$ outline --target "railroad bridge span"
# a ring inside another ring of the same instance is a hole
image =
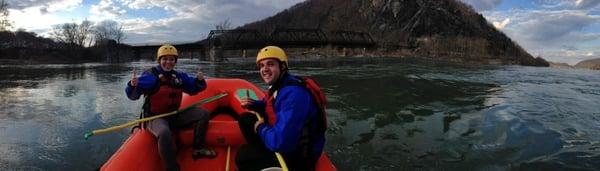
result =
[[[334,30],[326,33],[319,29],[290,29],[276,28],[271,32],[266,34],[254,29],[215,30],[211,30],[206,39],[196,42],[178,43],[173,45],[179,50],[180,58],[187,58],[212,61],[222,61],[229,57],[250,57],[255,56],[258,50],[263,47],[269,45],[276,45],[286,49],[287,52],[293,55],[329,55],[346,56],[346,49],[360,49],[364,50],[375,47],[376,43],[369,33],[343,30]],[[135,57],[155,59],[155,54],[160,44],[149,44],[146,45],[133,46]]]

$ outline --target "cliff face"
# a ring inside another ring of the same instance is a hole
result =
[[[496,61],[494,63],[548,66],[547,62],[540,58],[534,58],[504,34],[497,30],[469,6],[455,0],[307,0],[266,19],[245,25],[240,28],[257,29],[267,33],[278,27],[289,28],[319,28],[326,32],[337,30],[358,31],[370,33],[377,43],[378,49],[385,51],[404,50],[409,51],[411,55],[463,61]]]

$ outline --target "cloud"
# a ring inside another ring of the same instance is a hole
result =
[[[600,0],[532,0],[533,4],[543,8],[559,10],[570,9],[587,10],[595,7],[599,5],[600,4]]]
[[[82,0],[28,0],[24,1],[20,0],[9,0],[5,2],[9,3],[9,20],[14,22],[13,29],[20,29],[20,28],[36,32],[41,35],[47,35],[48,30],[54,25],[69,22],[73,22],[69,19],[66,19],[59,16],[55,13],[63,11],[70,12],[82,6]]]
[[[68,11],[70,11],[80,6],[82,2],[82,0],[25,0],[27,1],[19,0],[8,0],[7,3],[9,4],[9,8],[11,9],[22,10],[29,8],[38,8],[40,11],[45,12]]]
[[[99,20],[97,21],[109,19],[114,19],[126,13],[126,10],[121,9],[117,6],[113,4],[112,0],[102,0],[97,4],[93,5],[92,4],[90,8],[91,18],[94,20]]]
[[[591,15],[585,12],[574,10],[550,11],[543,11],[539,10],[535,11],[530,11],[514,10],[516,11],[506,12],[503,16],[494,15],[493,18],[497,18],[502,17],[511,18],[511,26],[504,29],[507,34],[528,49],[533,49],[553,47],[557,48],[566,44],[574,44],[581,43],[585,41],[589,41],[598,40],[600,35],[597,33],[588,33],[584,32],[585,29],[592,28],[593,25],[600,22],[600,16]]]
[[[572,3],[572,2],[567,1],[563,0],[532,0],[532,3],[539,6],[543,8],[558,8],[563,9],[573,4]]]
[[[578,50],[574,50],[563,49],[559,50],[541,52],[539,55],[542,55],[544,59],[555,62],[561,62],[571,64],[569,65],[574,65],[581,61],[591,59],[600,58],[599,54],[600,54],[599,52],[589,51],[583,50],[585,51]]]
[[[587,57],[591,57],[598,56],[593,52],[589,52],[583,55]]]
[[[128,38],[123,42],[132,43],[170,41],[186,41],[188,42],[197,41],[205,38],[209,32],[216,24],[229,18],[233,27],[265,18],[293,5],[303,0],[207,0],[203,1],[189,0],[168,0],[164,1],[160,0],[117,0],[121,5],[131,9],[127,11],[143,9],[152,9],[159,8],[173,14],[171,17],[155,20],[140,18],[133,20],[123,20],[128,36]]]
[[[561,38],[571,33],[579,31],[588,26],[599,21],[597,17],[593,17],[581,12],[575,11],[562,11],[560,12],[553,12],[533,13],[529,16],[536,19],[526,22],[522,23],[522,27],[525,32],[529,32],[529,37],[534,40],[539,41],[546,41]]]
[[[550,61],[560,62],[564,62],[573,65],[583,60],[591,59],[600,58],[600,51],[598,51],[599,47],[593,43],[586,44],[586,43],[575,42],[569,39],[568,42],[560,43],[564,45],[559,46],[561,47],[554,48],[550,46],[544,48],[536,49],[531,49],[530,52],[541,55],[546,59]],[[600,40],[600,35],[596,35],[596,40]]]
[[[472,6],[478,11],[482,11],[491,10],[495,8],[497,6],[501,4],[503,0],[460,0]]]
[[[122,2],[122,4],[132,9],[149,9],[155,7],[160,7],[160,1],[146,0],[121,0],[118,2]]]
[[[579,9],[589,9],[594,7],[600,4],[600,0],[576,0],[575,3],[575,7]]]
[[[9,9],[9,20],[14,22],[14,29],[18,29],[21,28],[25,29],[29,31],[34,31],[42,34],[48,30],[54,25],[63,23],[70,22],[70,20],[65,19],[53,14],[44,13],[39,7],[29,7],[21,10]]]
[[[538,5],[538,6],[546,9],[563,10],[567,9],[576,10],[586,10],[591,9],[597,6],[600,4],[600,0],[532,0],[533,4]]]
[[[125,43],[141,43],[151,41],[185,41],[189,42],[203,39],[216,24],[228,19],[234,27],[265,18],[304,0],[180,0],[109,0],[87,1],[83,5],[81,0],[8,0],[10,7],[10,19],[15,22],[15,28],[23,28],[43,35],[49,31],[53,25],[71,22],[81,22],[73,20],[74,16],[79,20],[86,18],[94,22],[110,19],[122,23],[127,36]],[[72,10],[80,10],[72,14]]]
[[[510,23],[510,18],[507,18],[501,22],[497,22],[497,21],[492,22],[492,23],[494,26],[495,27],[498,29],[502,29],[507,25]]]
[[[600,16],[585,10],[564,10],[548,9],[530,10],[513,9],[506,11],[486,11],[482,13],[488,21],[491,21],[497,27],[502,25],[506,19],[510,19],[502,30],[507,35],[533,55],[542,55],[545,59],[553,61],[566,62],[572,64],[600,54],[593,51],[600,48],[596,44],[600,42],[600,33],[597,31],[600,26]]]
[[[563,45],[560,47],[566,50],[570,50],[573,51],[580,50],[574,46],[570,45]]]

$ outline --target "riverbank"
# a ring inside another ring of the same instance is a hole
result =
[[[358,48],[340,47],[326,46],[324,47],[315,47],[311,48],[301,47],[290,47],[284,48],[290,59],[299,58],[316,58],[361,57],[393,57],[404,58],[408,57],[439,62],[444,62],[468,64],[479,64],[502,65],[514,65],[535,66],[548,67],[549,63],[540,57],[534,58],[527,58],[512,56],[477,55],[473,54],[447,51],[436,51],[412,50],[407,48],[393,49],[394,50],[378,48]],[[214,56],[210,59],[226,60],[232,58],[242,57],[243,58],[254,57],[259,49],[251,49],[217,50],[211,49],[208,54]]]
[[[74,61],[70,60],[54,59],[44,58],[46,59],[39,60],[35,60],[9,59],[0,59],[0,64],[5,65],[27,65],[46,64],[77,64],[88,63],[97,62],[101,62],[103,61],[85,60],[80,60]]]
[[[378,58],[400,58],[410,62],[420,63],[437,64],[460,65],[519,65],[518,63],[510,61],[506,61],[490,58],[480,58],[476,60],[465,60],[465,58],[457,57],[430,57],[418,56],[400,51],[398,52],[370,52],[362,54],[352,53],[341,54],[335,53],[326,54],[321,52],[297,52],[291,51],[289,54],[291,61],[304,61],[327,60],[332,60],[348,58],[363,58],[367,59]],[[40,60],[24,59],[26,60],[18,59],[0,59],[0,64],[7,65],[26,65],[49,64],[71,64],[94,63],[112,63],[99,60],[71,60],[48,58],[44,58]],[[223,58],[223,62],[239,59],[256,58],[253,56],[247,56],[245,57],[233,57]],[[204,62],[221,62],[219,61],[201,61]],[[124,62],[137,61],[135,60],[121,61]],[[190,59],[194,61],[199,59]],[[337,55],[339,56],[332,56]]]

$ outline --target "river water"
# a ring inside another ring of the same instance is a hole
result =
[[[339,170],[529,170],[567,169],[600,170],[600,71],[510,66],[472,66],[430,63],[394,58],[339,58],[314,60],[303,59],[290,62],[293,74],[313,76],[325,90],[328,97],[328,126],[326,151]],[[120,64],[105,64],[93,63],[74,65],[0,65],[0,170],[94,170],[113,154],[129,134],[128,130],[83,140],[83,134],[87,131],[107,127],[137,119],[142,101],[129,101],[124,94],[124,84],[130,79],[132,68],[149,68],[155,64],[148,61]],[[264,88],[251,59],[234,59],[221,63],[209,63],[180,59],[177,69],[191,74],[200,68],[210,77],[243,78]]]

